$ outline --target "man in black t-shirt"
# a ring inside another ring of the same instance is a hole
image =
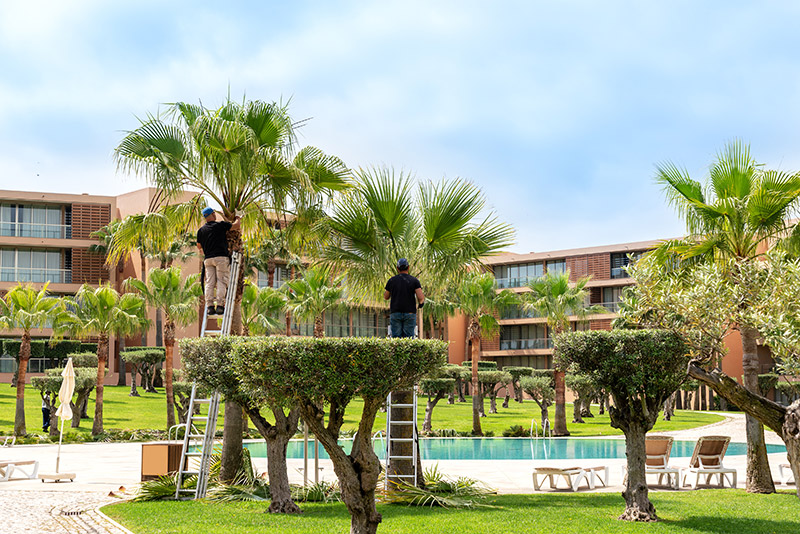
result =
[[[224,306],[230,271],[230,256],[227,244],[227,231],[231,229],[238,230],[242,221],[237,216],[233,223],[225,221],[216,222],[216,213],[212,208],[208,207],[201,211],[207,223],[197,231],[197,246],[204,256],[205,277],[204,282],[204,295],[209,315],[220,315],[224,313]]]
[[[416,324],[416,318],[417,302],[422,309],[425,298],[419,280],[408,273],[409,263],[405,258],[401,258],[397,264],[398,274],[388,280],[385,287],[384,298],[390,300],[390,317],[391,337],[413,337]]]

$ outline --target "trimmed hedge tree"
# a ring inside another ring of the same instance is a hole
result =
[[[379,460],[372,447],[371,434],[377,412],[390,392],[408,389],[421,378],[446,363],[447,343],[435,340],[359,338],[298,338],[268,337],[237,343],[234,349],[235,369],[246,390],[257,397],[267,396],[298,407],[304,420],[325,448],[333,463],[344,502],[351,515],[351,534],[374,534],[382,518],[375,507],[375,492],[381,468]],[[346,453],[337,442],[347,406],[355,397],[361,397],[365,403],[350,454]],[[324,409],[328,406],[327,425]]]
[[[554,354],[561,368],[573,365],[612,396],[615,405],[608,409],[612,427],[621,429],[625,433],[628,476],[623,496],[627,507],[619,519],[633,521],[657,521],[656,510],[649,500],[645,474],[645,434],[654,426],[664,402],[679,386],[686,377],[686,370],[689,359],[688,348],[680,336],[672,332],[657,330],[575,331],[556,337]]]
[[[286,459],[288,443],[297,430],[300,413],[298,408],[291,405],[285,398],[272,396],[268,390],[260,390],[251,394],[244,389],[241,381],[237,375],[237,364],[233,357],[234,347],[250,338],[224,336],[226,337],[183,339],[179,341],[183,366],[182,371],[188,379],[197,382],[201,387],[219,391],[224,397],[226,402],[234,402],[245,410],[266,443],[267,453],[267,466],[270,485],[270,505],[268,509],[269,513],[297,513],[302,512],[292,498],[288,475]],[[272,412],[275,423],[271,424],[261,413],[261,409],[268,406]],[[233,463],[241,465],[242,459],[231,459]],[[223,455],[232,453],[223,450]],[[241,455],[241,446],[237,452]]]

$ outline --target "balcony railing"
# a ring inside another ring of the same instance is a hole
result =
[[[540,338],[536,339],[500,340],[500,350],[513,350],[536,349],[547,349],[552,348],[552,338]]]
[[[38,223],[14,222],[0,222],[0,236],[13,237],[27,237],[40,238],[63,239],[71,239],[71,225]]]
[[[29,282],[42,283],[46,282],[55,283],[71,283],[72,275],[72,270],[62,269],[25,268],[11,267],[0,267],[0,281],[7,282]]]
[[[616,313],[619,311],[620,301],[610,301],[612,302],[592,303],[592,305],[597,305],[602,306],[607,309],[607,313]]]
[[[526,286],[531,278],[526,276],[526,277],[500,278],[496,278],[497,287],[502,289],[505,288],[511,288],[522,287]]]
[[[616,267],[611,269],[611,279],[629,278],[629,275],[625,268],[626,267]]]

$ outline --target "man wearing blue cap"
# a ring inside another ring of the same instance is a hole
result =
[[[231,229],[238,230],[242,221],[237,216],[232,223],[225,221],[217,222],[215,211],[210,207],[206,207],[201,213],[207,222],[197,231],[197,246],[204,256],[205,277],[204,282],[204,294],[207,307],[208,315],[222,315],[224,311],[224,306],[230,271],[230,256],[227,243],[227,231]]]
[[[384,298],[390,300],[390,319],[391,337],[413,337],[416,324],[416,316],[417,304],[422,309],[425,298],[419,280],[408,273],[409,264],[406,258],[400,258],[397,263],[398,274],[388,280],[385,287]]]

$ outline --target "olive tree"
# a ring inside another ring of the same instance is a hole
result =
[[[654,521],[658,519],[655,508],[649,499],[645,473],[646,454],[645,445],[646,432],[654,426],[664,402],[679,386],[686,376],[686,367],[689,361],[689,350],[681,336],[667,330],[634,330],[590,331],[566,333],[556,338],[554,355],[564,367],[573,365],[612,396],[614,405],[608,408],[612,427],[621,429],[625,435],[628,476],[623,494],[627,506],[620,519],[632,521]]]
[[[549,408],[553,403],[555,396],[552,377],[539,375],[521,377],[520,386],[524,392],[528,394],[540,408],[542,429],[544,433],[545,424],[550,425],[549,420]]]
[[[462,366],[455,364],[448,364],[442,367],[442,376],[444,377],[453,379],[454,383],[454,387],[448,394],[448,404],[455,404],[455,395],[458,395],[458,402],[466,402],[463,395],[463,390],[465,381],[469,380],[471,375],[470,371]]]
[[[299,338],[267,337],[236,344],[234,351],[235,369],[249,395],[270,397],[299,407],[302,417],[330,456],[340,485],[343,500],[351,516],[351,534],[374,534],[382,518],[375,507],[375,493],[381,468],[379,460],[373,449],[371,436],[377,412],[390,392],[410,388],[416,381],[446,362],[447,344],[438,340],[358,338]],[[338,440],[348,404],[356,397],[363,399],[363,409],[349,455],[339,444]]]
[[[521,377],[532,376],[534,369],[530,367],[504,366],[503,370],[511,374],[511,384],[513,387],[515,400],[519,403],[523,403],[523,391],[520,383]]]
[[[481,396],[481,414],[484,415],[483,410],[483,398],[488,396],[490,403],[489,413],[494,414],[498,413],[496,401],[497,397],[497,386],[508,385],[512,379],[510,373],[499,370],[478,371],[478,379],[482,389]]]
[[[566,386],[574,392],[576,396],[573,402],[573,423],[586,423],[583,419],[584,414],[588,413],[587,417],[592,417],[590,410],[590,404],[592,399],[596,394],[596,385],[587,374],[571,372],[566,374],[565,379]]]
[[[271,501],[268,511],[272,513],[299,513],[300,509],[292,499],[287,470],[286,455],[289,441],[297,431],[299,418],[299,409],[264,390],[252,393],[245,390],[235,368],[236,363],[233,357],[234,347],[249,338],[226,337],[182,339],[179,343],[182,359],[182,369],[187,378],[196,382],[207,389],[219,391],[227,401],[232,401],[242,406],[266,442]],[[270,423],[261,413],[262,407],[269,407],[275,419],[275,424]]]
[[[419,382],[419,391],[428,396],[426,404],[425,416],[422,431],[428,433],[432,432],[432,413],[437,403],[447,395],[453,392],[455,385],[455,379],[446,377],[443,369],[441,369],[424,378]]]

